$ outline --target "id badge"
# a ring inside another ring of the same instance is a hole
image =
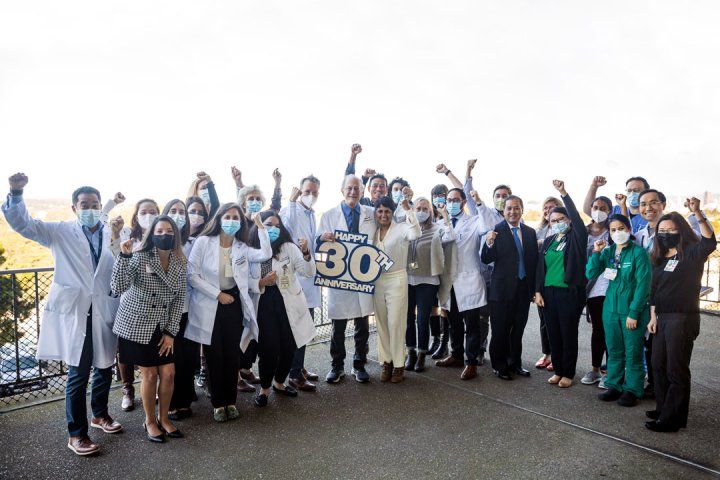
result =
[[[669,260],[666,265],[664,269],[665,272],[674,272],[679,262],[678,260]]]
[[[284,289],[286,289],[290,288],[290,277],[291,276],[284,274],[280,276],[278,280],[278,284],[279,288]]]
[[[225,270],[224,275],[226,278],[230,278],[234,276],[233,275],[232,265],[228,264],[225,265]]]
[[[617,269],[611,268],[606,268],[604,272],[603,277],[604,278],[611,281],[615,279],[617,276]]]
[[[410,262],[409,264],[409,268],[412,270],[418,269],[419,265],[418,266],[418,262]]]

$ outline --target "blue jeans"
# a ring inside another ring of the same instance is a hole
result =
[[[66,418],[68,426],[69,436],[85,436],[88,432],[86,397],[87,387],[89,379],[93,356],[92,329],[92,309],[87,316],[86,332],[80,361],[78,366],[68,366],[68,372],[66,386]],[[109,392],[112,380],[112,367],[103,369],[95,368],[92,381],[91,402],[92,413],[95,418],[106,416],[108,412],[108,402]]]
[[[305,345],[300,347],[295,350],[291,366],[291,369],[288,376],[291,379],[298,379],[302,377],[302,371],[304,367],[304,363],[306,347]],[[310,308],[309,310],[311,318],[314,320],[314,308]]]
[[[428,284],[420,284],[415,286],[411,285],[408,286],[408,307],[406,337],[406,347],[413,349],[417,348],[419,352],[427,352],[429,343],[430,325],[430,315],[433,307],[437,302],[437,295],[439,286]]]

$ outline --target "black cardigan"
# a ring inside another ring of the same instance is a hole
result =
[[[587,260],[587,249],[588,235],[587,230],[570,195],[561,197],[564,203],[571,221],[572,228],[567,234],[567,245],[565,249],[564,261],[565,271],[564,281],[571,288],[581,289],[583,293],[587,282],[585,271]],[[543,292],[546,272],[545,261],[545,255],[551,244],[556,239],[557,235],[553,235],[545,238],[538,261],[536,275],[536,292]]]

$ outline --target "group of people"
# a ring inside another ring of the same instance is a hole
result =
[[[451,185],[437,184],[427,197],[415,195],[408,181],[400,177],[390,180],[370,168],[355,176],[356,161],[363,148],[355,143],[342,182],[340,203],[317,218],[314,208],[321,181],[311,174],[299,181],[283,207],[280,171],[274,170],[275,187],[269,204],[259,185],[244,185],[239,169],[231,168],[237,191],[236,202],[221,204],[210,176],[199,172],[185,200],[172,199],[163,207],[148,197],[137,202],[128,227],[122,217],[110,218],[110,211],[125,198],[119,193],[103,206],[99,190],[84,185],[72,193],[73,222],[45,222],[30,217],[22,197],[29,178],[21,172],[9,177],[10,191],[2,210],[10,226],[20,234],[51,249],[55,260],[54,280],[42,314],[38,358],[67,363],[66,414],[69,434],[68,447],[79,455],[94,455],[100,447],[88,437],[89,426],[113,434],[123,427],[108,414],[108,395],[117,354],[123,385],[122,409],[135,407],[134,373],[140,369],[144,427],[151,442],[184,436],[174,423],[191,416],[196,384],[207,387],[215,422],[238,418],[237,392],[254,392],[254,405],[265,408],[270,394],[293,397],[316,388],[317,375],[304,368],[305,346],[315,337],[314,310],[321,306],[321,290],[315,283],[315,246],[334,241],[336,230],[364,235],[393,261],[379,276],[372,294],[327,288],[327,311],[332,323],[328,383],[338,383],[345,377],[345,333],[350,320],[354,328],[353,378],[362,384],[370,381],[367,365],[370,315],[375,317],[381,382],[402,383],[406,371],[423,372],[430,356],[438,367],[462,367],[460,379],[474,379],[488,349],[493,373],[502,381],[532,375],[523,365],[522,342],[531,302],[538,307],[543,354],[534,367],[552,372],[549,383],[565,389],[573,385],[578,354],[578,328],[584,309],[592,326],[592,370],[581,379],[582,384],[601,384],[600,400],[634,407],[643,396],[655,396],[657,407],[646,412],[649,430],[674,431],[686,427],[690,392],[690,355],[700,327],[699,293],[704,262],[717,246],[714,233],[696,198],[688,198],[689,219],[676,212],[665,212],[666,197],[640,176],[627,180],[627,193],[615,195],[616,203],[596,192],[607,180],[595,176],[582,208],[592,220],[587,226],[561,180],[552,182],[559,195],[543,201],[543,217],[537,230],[523,222],[524,202],[507,184],[497,186],[486,204],[472,185],[475,160],[468,161],[463,183],[442,163],[435,168]],[[92,366],[91,418],[88,423],[85,396]]]

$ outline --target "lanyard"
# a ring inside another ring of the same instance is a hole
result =
[[[99,248],[97,252],[96,252],[91,240],[93,234],[91,233],[90,237],[84,235],[88,243],[93,257],[95,261],[95,268],[99,264],[99,260],[102,253],[102,249],[103,235],[102,226],[100,226],[99,237]]]

